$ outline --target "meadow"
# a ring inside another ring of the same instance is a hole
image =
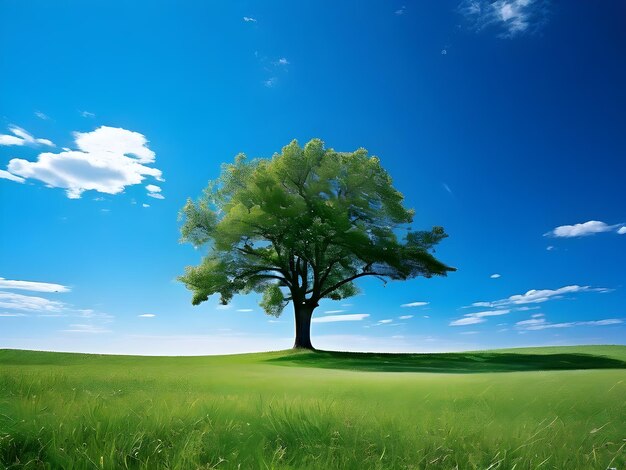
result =
[[[135,469],[332,469],[589,469],[626,468],[626,346],[584,346],[506,350],[449,354],[399,355],[288,351],[228,356],[184,357],[138,357],[0,350],[0,468]]]

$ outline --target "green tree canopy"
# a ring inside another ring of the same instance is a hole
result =
[[[339,300],[359,293],[354,281],[364,276],[374,276],[384,280],[404,280],[420,276],[444,275],[454,269],[437,260],[433,254],[435,245],[447,236],[440,226],[427,231],[413,231],[407,226],[412,222],[414,211],[404,207],[402,194],[393,187],[391,178],[381,166],[379,159],[360,149],[353,152],[340,152],[324,148],[322,140],[314,139],[301,148],[295,140],[270,159],[249,160],[242,154],[236,156],[233,164],[224,164],[219,178],[210,182],[201,197],[195,202],[189,199],[181,211],[183,222],[181,240],[197,247],[205,246],[209,249],[198,266],[187,267],[184,275],[179,278],[193,293],[192,304],[197,305],[216,293],[226,305],[236,293],[262,292],[261,306],[268,315],[279,316],[289,301],[293,302],[296,320],[296,347],[312,348],[309,331],[311,315],[322,297]]]

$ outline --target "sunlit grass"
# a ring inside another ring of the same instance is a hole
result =
[[[364,371],[303,366],[297,362],[301,354],[286,352],[252,355],[186,358],[151,358],[0,351],[0,468],[286,468],[353,468],[566,469],[623,468],[626,464],[626,369],[614,369],[461,374]],[[522,350],[519,354],[591,354],[626,360],[626,346],[558,350]]]

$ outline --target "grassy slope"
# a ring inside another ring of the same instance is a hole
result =
[[[587,368],[623,366],[626,356],[625,346],[590,346],[566,348],[540,348],[445,355],[361,355],[321,353],[313,364],[310,353],[279,352],[230,356],[186,357],[144,357],[87,355],[0,350],[0,467],[57,468],[238,468],[364,468],[513,468],[591,469],[626,466],[626,369],[544,371],[583,360]],[[497,370],[534,370],[514,373],[480,373],[495,366]],[[437,373],[381,372],[395,367],[399,371],[429,370]],[[476,373],[449,374],[445,370]]]

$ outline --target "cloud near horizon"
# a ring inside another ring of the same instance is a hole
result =
[[[313,324],[314,323],[343,322],[348,321],[360,321],[370,316],[369,314],[348,314],[346,315],[331,315],[319,317],[315,317],[311,320]]]
[[[92,190],[107,194],[118,194],[123,192],[127,186],[141,184],[147,176],[163,182],[161,170],[148,166],[155,162],[155,153],[147,147],[148,141],[142,134],[121,128],[102,126],[93,131],[84,133],[74,132],[75,143],[78,150],[65,150],[59,153],[46,152],[39,154],[37,161],[32,162],[24,159],[14,158],[8,164],[8,173],[15,178],[35,179],[45,183],[47,187],[64,188],[69,199],[79,199],[84,191]],[[164,199],[158,192],[148,192],[153,198]]]
[[[579,326],[603,326],[623,323],[623,320],[615,318],[589,321],[579,321],[556,323],[550,323],[544,318],[534,316],[531,319],[520,321],[515,324],[518,330],[528,330],[530,331],[554,328],[567,328]]]

